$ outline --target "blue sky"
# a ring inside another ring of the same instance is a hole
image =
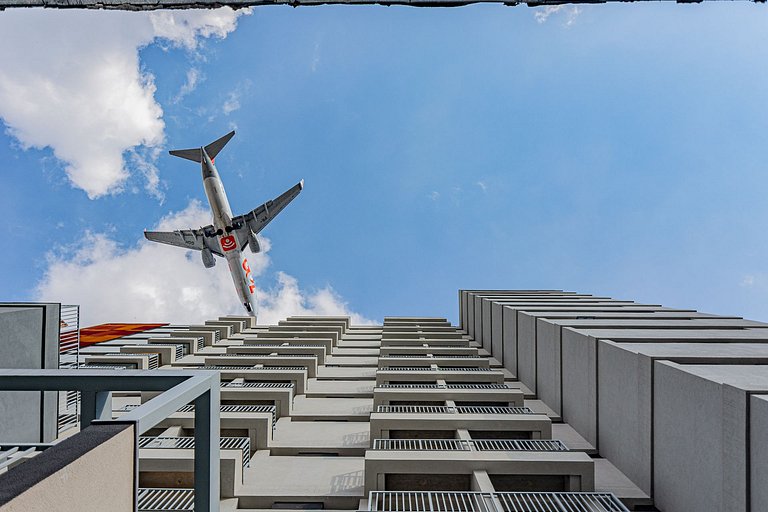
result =
[[[767,207],[764,197],[768,178],[768,11],[763,4],[718,2],[695,5],[664,3],[599,5],[551,10],[483,5],[449,9],[386,7],[257,8],[249,15],[185,13],[147,20],[147,14],[33,11],[0,13],[0,35],[10,22],[32,37],[55,36],[48,27],[54,22],[70,29],[95,21],[100,27],[56,58],[63,70],[49,74],[44,56],[21,56],[4,44],[0,60],[0,114],[7,128],[0,138],[0,158],[5,164],[0,234],[5,248],[0,297],[5,300],[56,300],[80,303],[96,312],[91,320],[135,320],[157,295],[147,287],[174,288],[188,284],[190,300],[211,301],[204,290],[221,274],[206,273],[195,255],[184,275],[154,274],[148,261],[180,257],[172,247],[141,253],[141,231],[161,222],[199,219],[204,199],[198,166],[167,156],[167,149],[205,144],[234,128],[238,134],[216,160],[234,210],[243,214],[304,178],[307,188],[264,232],[270,248],[257,281],[275,315],[299,304],[306,310],[354,312],[369,320],[397,314],[457,317],[458,288],[559,288],[768,320]],[[124,177],[108,191],[96,190],[101,175],[121,174],[112,157],[122,155]],[[216,297],[228,311],[236,297],[227,277]],[[132,77],[122,90],[103,70],[112,68]],[[50,85],[20,100],[16,91],[30,83]],[[77,106],[97,102],[98,109],[61,107],[71,99]],[[165,304],[167,315],[184,321],[184,313]],[[143,295],[128,291],[131,279],[142,283]],[[130,127],[111,112],[129,111]],[[39,111],[35,110],[38,95],[50,95]],[[83,171],[73,183],[67,166]]]

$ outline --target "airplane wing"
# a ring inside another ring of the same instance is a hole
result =
[[[238,234],[241,241],[248,239],[248,230],[244,229],[246,225],[253,234],[258,234],[273,219],[300,193],[303,188],[303,180],[276,198],[267,202],[248,213],[240,216],[234,217],[232,222],[235,227],[239,225]]]
[[[206,228],[196,229],[177,230],[171,232],[149,231],[144,231],[145,237],[151,241],[184,248],[192,250],[201,250],[206,247],[219,256],[223,256],[215,237],[206,237],[203,230],[213,230],[213,226],[208,226]]]

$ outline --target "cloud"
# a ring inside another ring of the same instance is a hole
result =
[[[35,300],[80,304],[82,326],[110,322],[150,322],[197,323],[225,314],[243,314],[225,261],[217,257],[217,265],[211,269],[204,269],[198,252],[141,241],[133,248],[124,248],[106,233],[86,233],[75,246],[63,247],[46,255],[47,268],[35,291]],[[330,286],[314,291],[303,290],[295,278],[283,272],[277,272],[277,286],[270,289],[256,289],[259,306],[259,324],[271,323],[290,315],[351,315],[353,323],[372,323],[368,319],[354,312]],[[198,201],[192,201],[185,209],[168,215],[159,222],[155,229],[167,231],[184,227],[194,227],[211,223],[210,212]],[[255,255],[246,253],[255,278],[263,277],[271,264],[269,256],[270,241],[260,237],[262,252]]]
[[[582,11],[579,6],[557,5],[548,5],[540,7],[534,9],[534,17],[539,24],[544,23],[553,15],[557,13],[562,13],[565,17],[563,25],[566,26],[570,26],[574,24],[577,18]]]
[[[437,191],[433,191],[427,196],[433,201],[438,201],[440,197],[440,193]]]
[[[475,183],[485,194],[487,191],[487,187],[486,183],[482,181],[479,181]]]
[[[56,158],[63,162],[65,172],[72,185],[85,191],[90,198],[121,192],[132,175],[124,155],[139,148],[157,148],[164,143],[163,110],[154,97],[156,89],[153,76],[140,67],[138,50],[158,40],[189,50],[197,48],[201,38],[224,37],[235,28],[238,16],[245,12],[224,8],[215,10],[137,12],[18,9],[4,12],[0,20],[0,113],[9,134],[18,140],[22,148],[51,149]],[[157,176],[150,158],[138,172],[149,184],[148,191],[157,193]]]
[[[240,108],[240,95],[238,91],[231,91],[228,95],[222,107],[222,110],[225,115],[228,115],[233,112]]]
[[[186,80],[172,101],[175,104],[179,103],[188,95],[195,90],[197,86],[203,78],[201,71],[197,68],[193,67],[188,69],[186,75]]]
[[[740,283],[740,286],[745,287],[752,287],[755,283],[755,276],[753,275],[745,275],[742,279]]]

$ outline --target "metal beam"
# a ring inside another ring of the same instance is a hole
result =
[[[229,6],[235,9],[257,6],[275,5],[302,6],[337,5],[374,5],[391,6],[396,5],[418,7],[457,7],[480,3],[495,3],[507,6],[525,5],[532,7],[549,5],[582,4],[644,2],[652,0],[541,0],[529,2],[514,0],[0,0],[0,10],[8,8],[37,7],[68,9],[102,9],[135,11],[165,9],[202,9]],[[679,3],[701,3],[702,0],[661,0]],[[766,0],[743,0],[764,4]]]

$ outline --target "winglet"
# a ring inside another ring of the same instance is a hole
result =
[[[205,151],[211,159],[214,159],[217,155],[235,134],[235,131],[232,131],[222,137],[206,146],[204,147]],[[168,152],[172,155],[199,163],[202,162],[202,148],[194,148],[192,149],[172,150]]]

